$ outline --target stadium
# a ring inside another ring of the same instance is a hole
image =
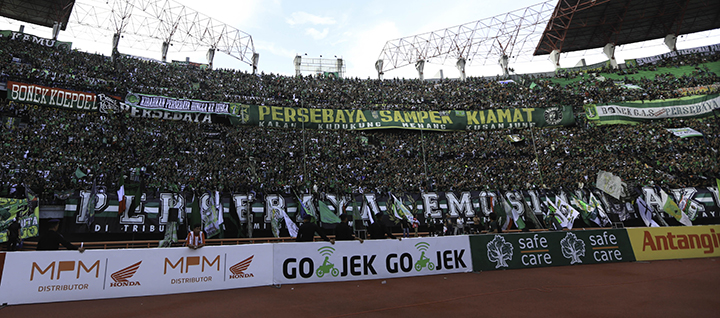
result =
[[[276,286],[284,293],[294,284],[340,282],[348,286],[321,284],[325,291],[353,287],[355,281],[387,280],[426,285],[438,274],[462,286],[458,273],[499,273],[491,279],[509,280],[499,269],[537,268],[549,275],[552,266],[608,263],[616,271],[638,271],[624,263],[693,258],[686,282],[718,281],[716,259],[720,254],[720,196],[719,129],[720,43],[677,50],[683,36],[720,29],[720,5],[705,1],[551,1],[452,28],[387,41],[374,66],[377,80],[346,77],[347,60],[294,57],[295,77],[264,72],[251,35],[170,1],[109,1],[105,3],[37,0],[0,2],[0,16],[53,29],[53,37],[0,29],[0,116],[3,122],[0,159],[0,242],[16,252],[0,253],[0,303],[13,305],[102,299],[181,294]],[[110,56],[73,50],[73,42],[58,40],[58,34],[79,26],[106,31]],[[662,38],[667,47],[662,54],[616,61],[614,47]],[[560,53],[585,51],[602,47],[607,59],[600,63],[559,68]],[[533,56],[547,56],[556,65],[553,72],[516,74],[511,63]],[[183,46],[206,52],[207,62],[167,61],[168,49]],[[45,252],[41,237],[55,231],[82,251]],[[375,304],[389,309],[385,312],[359,307],[324,315],[412,315],[402,306]],[[459,78],[425,78],[424,64],[451,62],[459,71]],[[123,53],[123,42],[149,43],[162,52],[162,60]],[[502,72],[496,76],[472,76],[465,65],[497,60]],[[214,68],[216,51],[244,63],[247,70]],[[618,288],[607,293],[621,292],[624,280],[609,275],[603,285],[586,284],[576,288]],[[309,243],[294,243],[307,222],[318,226]],[[196,224],[201,227],[203,248],[185,248]],[[414,65],[418,78],[389,78],[395,69]],[[341,215],[359,242],[340,242]],[[706,316],[718,307],[698,299],[697,315]],[[132,21],[153,9],[165,15]],[[163,37],[137,25],[172,31]],[[277,315],[284,311],[249,311],[256,316]],[[658,273],[677,271],[652,263]],[[363,284],[363,293],[383,293]],[[439,305],[431,299],[423,299],[422,306]],[[564,266],[579,273],[587,267]],[[455,294],[451,301],[470,300]]]

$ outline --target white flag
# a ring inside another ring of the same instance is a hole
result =
[[[619,200],[623,193],[623,188],[627,185],[623,183],[619,176],[616,176],[609,172],[601,171],[597,173],[596,187],[601,190],[613,197]]]

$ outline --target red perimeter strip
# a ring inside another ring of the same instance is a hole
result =
[[[147,297],[11,306],[0,310],[1,317],[39,317],[49,315],[56,317],[262,317],[424,317],[444,318],[450,315],[461,317],[620,317],[717,317],[720,310],[717,287],[720,283],[720,258],[568,266],[459,274],[363,281],[316,284],[283,285],[279,288],[265,287]]]

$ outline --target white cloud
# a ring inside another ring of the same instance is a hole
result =
[[[374,64],[386,41],[389,39],[400,37],[398,29],[394,22],[385,21],[374,25],[363,25],[361,31],[350,35],[352,37],[349,42],[355,44],[347,48],[347,53],[344,57],[347,65],[346,74],[348,77],[373,78],[377,78],[377,73],[374,68]]]
[[[331,25],[336,23],[335,19],[331,17],[323,17],[307,13],[302,11],[300,12],[295,12],[291,14],[291,18],[285,20],[289,25],[304,24],[308,23],[315,25]]]
[[[329,33],[329,29],[327,28],[325,28],[321,31],[319,31],[313,28],[310,28],[306,29],[306,34],[311,36],[316,40],[320,40],[326,37]]]
[[[297,52],[292,51],[282,47],[278,47],[275,42],[255,41],[255,48],[257,52],[264,53],[266,52],[270,54],[282,57],[288,57],[293,58]]]

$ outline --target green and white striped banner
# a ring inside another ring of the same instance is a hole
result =
[[[714,110],[720,108],[720,95],[715,94],[711,95],[704,95],[692,96],[674,99],[651,101],[637,101],[621,103],[598,105],[585,105],[586,115],[589,120],[599,124],[631,124],[659,119],[672,118],[697,118],[711,116]]]

